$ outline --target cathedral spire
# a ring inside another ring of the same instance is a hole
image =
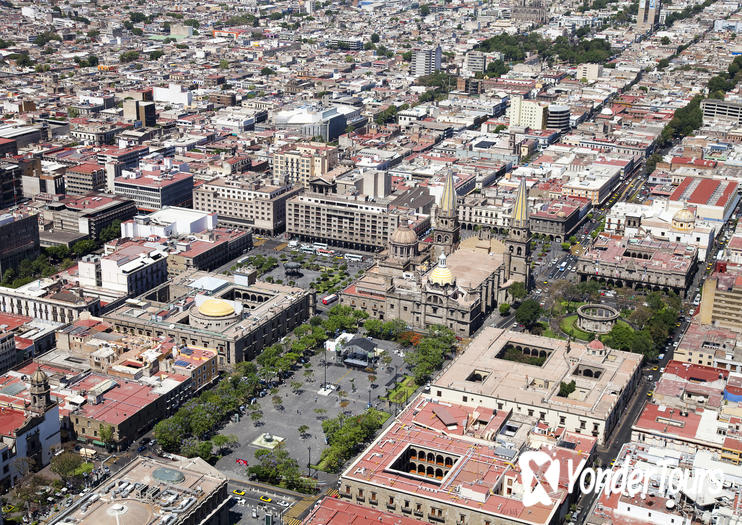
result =
[[[450,171],[447,175],[439,208],[439,212],[448,214],[450,216],[455,216],[456,212],[456,196],[453,177],[453,175]]]
[[[527,199],[528,193],[526,188],[525,177],[521,177],[520,183],[516,197],[511,218],[511,227],[522,228],[528,228],[528,201]]]

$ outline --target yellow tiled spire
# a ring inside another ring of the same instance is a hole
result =
[[[447,176],[439,208],[440,212],[444,212],[450,214],[455,215],[456,207],[456,196],[453,177],[452,173],[450,171]]]
[[[527,197],[528,193],[526,188],[525,177],[520,179],[520,183],[516,197],[511,218],[511,226],[516,227],[524,228],[528,226],[528,202]]]

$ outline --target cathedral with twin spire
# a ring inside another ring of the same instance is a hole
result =
[[[517,281],[530,286],[530,236],[528,210],[528,194],[524,178],[520,182],[512,212],[509,232],[504,240],[492,239],[487,231],[480,231],[477,236],[461,239],[454,179],[453,174],[448,174],[435,216],[435,225],[429,241],[421,242],[407,224],[402,223],[391,236],[388,248],[383,257],[365,274],[340,293],[341,303],[367,312],[371,317],[383,320],[400,319],[413,329],[422,331],[433,325],[449,326],[458,336],[466,337],[474,333],[499,304],[512,301],[507,290]]]

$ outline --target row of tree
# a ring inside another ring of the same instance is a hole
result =
[[[389,415],[370,407],[362,415],[346,416],[342,414],[335,418],[323,421],[322,426],[329,447],[324,449],[320,458],[320,462],[327,471],[337,472],[343,465],[350,458],[366,443],[373,438]]]

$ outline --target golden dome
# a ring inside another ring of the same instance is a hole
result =
[[[199,307],[198,310],[202,315],[210,317],[224,317],[232,315],[236,312],[234,308],[228,301],[213,298],[209,298],[202,303]]]
[[[391,237],[391,242],[395,244],[400,244],[404,245],[413,244],[417,243],[418,239],[414,231],[406,224],[400,224],[398,228],[394,231]]]
[[[444,254],[440,255],[438,264],[429,275],[429,282],[442,286],[454,284],[455,278],[451,270],[446,265],[446,258]]]
[[[691,210],[686,207],[684,207],[675,214],[673,220],[677,222],[695,222],[695,215]]]

